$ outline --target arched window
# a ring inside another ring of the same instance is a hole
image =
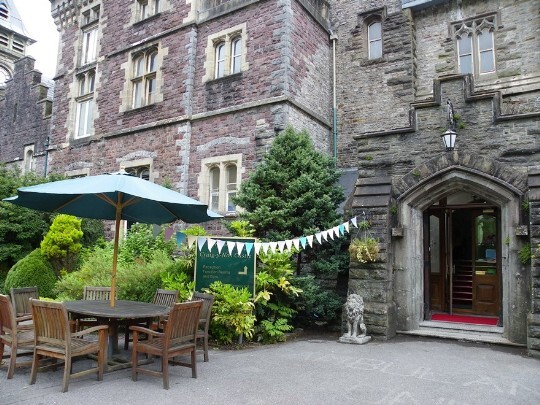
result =
[[[24,163],[24,172],[26,173],[30,173],[33,169],[34,159],[34,151],[31,149],[27,149],[25,156]]]
[[[368,58],[373,59],[382,58],[382,26],[381,22],[376,21],[368,25]]]
[[[241,37],[237,37],[232,41],[231,48],[231,74],[233,74],[241,72],[241,67],[242,45],[242,41]]]
[[[223,43],[219,43],[216,47],[215,54],[215,78],[220,78],[224,76],[225,58],[225,43],[221,42]]]
[[[496,61],[494,32],[496,27],[496,15],[476,19],[472,18],[458,23],[453,27],[456,44],[456,48],[458,67],[458,72],[462,74],[473,74],[477,77],[483,75],[496,72]]]
[[[232,199],[236,196],[237,192],[237,166],[234,164],[229,164],[226,168],[226,175],[227,179],[226,190],[226,208],[228,212],[232,212],[236,211],[236,206]]]
[[[134,57],[133,62],[132,96],[132,107],[137,108],[154,103],[155,102],[156,84],[157,61],[158,51],[153,49],[145,53],[138,54]]]
[[[493,32],[487,28],[483,28],[478,35],[479,62],[479,74],[494,72],[495,70],[495,62],[494,43]]]
[[[458,62],[459,72],[463,74],[473,73],[473,66],[472,41],[472,37],[467,34],[457,38],[458,52]]]
[[[220,186],[219,188],[220,180],[220,171],[219,167],[215,166],[210,169],[209,176],[209,208],[212,210],[217,212],[219,209],[219,196]]]
[[[76,122],[75,139],[92,135],[93,129],[94,92],[95,84],[95,70],[92,69],[77,76],[77,81],[78,95],[76,99],[77,106],[76,117]]]

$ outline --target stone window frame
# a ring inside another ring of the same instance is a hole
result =
[[[125,72],[125,78],[124,87],[121,94],[122,100],[120,107],[120,112],[127,112],[149,107],[163,101],[163,77],[162,70],[164,58],[168,53],[166,48],[161,48],[160,43],[153,43],[134,49],[128,56],[128,60],[121,65]],[[142,105],[135,107],[134,101],[136,96],[135,91],[135,84],[142,81],[142,88],[144,91],[144,99]],[[145,58],[145,70],[144,74],[136,76],[135,61],[141,56]],[[147,57],[155,53],[155,70],[147,73],[146,68]],[[148,82],[151,78],[153,84],[152,91],[152,97],[151,102],[148,102]]]
[[[201,170],[198,181],[199,185],[198,192],[198,196],[199,200],[207,204],[212,211],[222,213],[230,216],[235,215],[239,211],[238,207],[234,206],[231,200],[231,196],[236,194],[240,188],[241,180],[241,173],[245,170],[242,166],[242,154],[232,154],[227,155],[205,158],[201,160]],[[236,168],[236,175],[234,181],[229,181],[228,176],[233,166]],[[212,174],[219,170],[218,185],[212,184]],[[215,200],[211,200],[214,193]]]
[[[244,72],[249,69],[249,65],[247,61],[247,23],[243,23],[208,36],[207,43],[205,50],[205,60],[204,64],[205,70],[205,74],[202,79],[203,83],[213,80]],[[238,40],[241,40],[241,49],[239,57],[239,66],[236,72],[233,74],[233,60],[232,56],[234,43]],[[222,45],[224,50],[223,69],[223,74],[218,76],[218,71],[217,54],[218,50]]]
[[[35,158],[34,156],[35,152],[35,148],[34,144],[32,144],[24,146],[22,169],[22,173],[25,174],[33,172],[35,168]]]
[[[80,41],[79,66],[84,66],[96,62],[99,54],[99,39],[98,41],[99,33],[100,11],[100,4],[98,4],[81,11]]]
[[[95,104],[96,76],[96,69],[89,69],[84,72],[80,73],[76,77],[76,83],[77,95],[75,99],[76,106],[75,111],[75,116],[74,139],[79,139],[88,137],[94,134],[94,124]],[[84,118],[84,131],[81,131],[81,118]],[[81,117],[83,113],[85,117]]]
[[[450,30],[455,46],[457,67],[457,71],[462,74],[472,73],[475,78],[491,77],[497,73],[496,61],[496,55],[495,36],[500,18],[499,13],[489,13],[458,21],[454,21],[450,23]],[[481,53],[487,49],[481,50],[480,40],[480,36],[485,34],[487,31],[490,35],[491,47],[486,50],[491,52],[491,62],[492,70],[485,71],[481,71]],[[470,45],[471,67],[462,72],[462,56],[466,53],[461,53],[460,46],[460,41],[464,36],[471,37]]]
[[[133,25],[149,21],[167,11],[171,10],[170,0],[133,0],[131,4],[131,11],[130,24]],[[144,3],[150,4],[150,7],[147,6],[147,10],[146,12],[141,8]],[[152,9],[152,12],[148,11],[148,10]]]
[[[65,176],[69,178],[78,178],[90,176],[90,169],[91,168],[87,167],[86,168],[76,169],[65,171]]]
[[[384,61],[384,22],[387,16],[387,12],[386,7],[369,10],[363,13],[358,14],[358,28],[361,28],[362,35],[364,36],[363,44],[365,49],[363,53],[364,57],[371,63],[375,63]],[[370,57],[371,52],[369,31],[369,27],[375,23],[380,23],[381,30],[380,41],[381,47],[380,56],[372,58]]]
[[[367,41],[368,59],[373,60],[382,58],[383,52],[383,44],[382,25],[382,21],[377,19],[373,19],[366,27],[367,37]],[[379,25],[380,35],[375,38],[371,38],[371,30],[370,28],[376,26],[374,25]],[[379,53],[373,56],[372,55],[374,52],[374,45],[378,43],[379,45]]]
[[[154,158],[142,158],[140,159],[130,160],[121,162],[120,170],[124,170],[128,173],[135,176],[149,181],[154,182]]]
[[[132,54],[132,76],[131,80],[132,96],[131,107],[134,109],[140,108],[154,103],[154,96],[156,89],[157,75],[158,65],[157,67],[158,51],[156,47],[151,47],[143,51]]]

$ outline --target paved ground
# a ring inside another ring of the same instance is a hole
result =
[[[373,341],[361,346],[338,343],[336,336],[305,336],[283,344],[256,347],[240,350],[211,350],[209,363],[198,362],[198,378],[192,380],[189,368],[171,367],[171,387],[169,391],[162,389],[162,381],[155,377],[140,375],[137,383],[131,380],[129,369],[106,374],[103,381],[99,382],[92,376],[71,380],[68,393],[60,393],[62,370],[39,373],[36,385],[28,385],[30,368],[17,368],[14,380],[6,380],[6,367],[0,368],[0,404],[174,404],[330,404],[339,403],[362,404],[460,404],[518,405],[540,404],[540,360],[527,357],[524,349],[444,340],[403,336],[389,341]],[[75,370],[83,364],[75,362]]]

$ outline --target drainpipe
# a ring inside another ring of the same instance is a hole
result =
[[[333,105],[332,109],[333,115],[333,156],[336,167],[337,165],[337,112],[336,89],[336,47],[337,35],[331,32],[330,39],[332,42],[332,49],[333,69],[332,73],[333,79]]]
[[[47,175],[48,157],[49,137],[47,137],[44,143],[45,152],[44,157],[44,177],[48,176]]]

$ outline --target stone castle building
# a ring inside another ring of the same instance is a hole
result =
[[[362,0],[358,1],[292,0],[51,0],[51,12],[62,35],[47,158],[48,170],[77,176],[124,170],[159,183],[169,182],[177,190],[206,202],[215,210],[234,218],[237,209],[230,199],[264,154],[275,135],[288,125],[309,131],[318,149],[334,156],[345,180],[352,179],[346,207],[348,215],[365,216],[379,241],[380,257],[376,263],[350,263],[349,290],[364,297],[367,333],[391,338],[398,332],[430,335],[469,334],[469,338],[526,345],[531,354],[540,355],[540,261],[527,255],[528,247],[534,253],[540,241],[540,174],[538,138],[540,127],[540,6],[536,0]],[[497,318],[499,325],[464,331],[461,325],[441,331],[438,315],[454,314]],[[443,146],[442,134],[456,134],[455,148]]]
[[[29,36],[13,1],[14,0],[0,0],[0,159],[0,163],[16,166],[20,168],[22,172],[33,171],[43,172],[43,168],[35,166],[37,161],[42,165],[44,160],[47,139],[50,129],[50,119],[52,110],[53,82],[42,77],[42,73],[34,69],[34,59],[26,55],[27,47],[36,41]]]

